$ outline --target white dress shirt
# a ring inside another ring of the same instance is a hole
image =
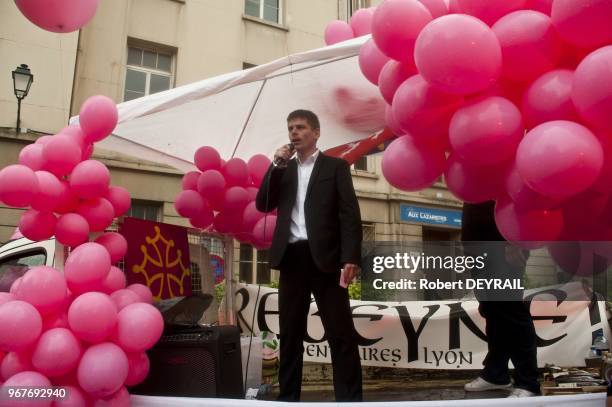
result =
[[[296,158],[297,164],[297,194],[295,203],[291,215],[291,219],[289,243],[293,243],[300,240],[307,240],[308,238],[305,220],[304,205],[307,190],[309,182],[314,166],[320,150],[317,150],[303,162],[300,161],[299,157]]]

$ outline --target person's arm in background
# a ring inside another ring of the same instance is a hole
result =
[[[344,272],[344,280],[347,286],[357,273],[361,264],[362,229],[360,211],[353,185],[349,166],[346,161],[342,161],[338,166],[336,173],[336,181],[338,196],[338,204],[340,225],[341,243],[341,248],[340,259],[343,264]]]
[[[285,168],[278,167],[273,164],[271,164],[263,179],[258,191],[256,198],[256,208],[261,212],[270,212],[278,206],[280,194],[280,182],[284,173],[287,169]]]

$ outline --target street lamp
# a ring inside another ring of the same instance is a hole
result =
[[[17,134],[21,133],[20,132],[20,114],[21,102],[28,94],[31,85],[33,81],[33,76],[30,70],[26,64],[22,64],[12,71],[12,75],[14,86],[14,92],[16,97],[18,101],[17,122],[16,129]]]

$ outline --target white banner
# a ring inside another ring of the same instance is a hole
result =
[[[360,337],[360,352],[362,365],[428,369],[480,369],[487,350],[484,319],[478,314],[478,301],[379,302],[350,300],[356,330]],[[594,335],[602,333],[610,340],[610,331],[606,316],[604,302],[568,301],[568,292],[583,289],[580,283],[572,283],[561,287],[549,287],[526,292],[526,299],[530,301],[530,310],[533,317],[538,339],[538,366],[543,367],[547,362],[563,366],[584,366],[584,359],[591,345]],[[279,334],[278,313],[278,290],[254,285],[239,284],[236,293],[237,318],[243,333],[250,333],[252,324],[255,335],[265,330]],[[304,361],[331,363],[330,354],[317,308],[313,297],[310,308],[304,355]]]

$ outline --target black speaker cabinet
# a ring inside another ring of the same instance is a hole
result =
[[[196,327],[185,330],[179,333],[164,335],[156,345],[147,352],[150,360],[150,372],[145,382],[129,390],[136,394],[161,396],[190,397],[244,398],[240,340],[238,327],[232,326],[217,326],[215,327]]]

